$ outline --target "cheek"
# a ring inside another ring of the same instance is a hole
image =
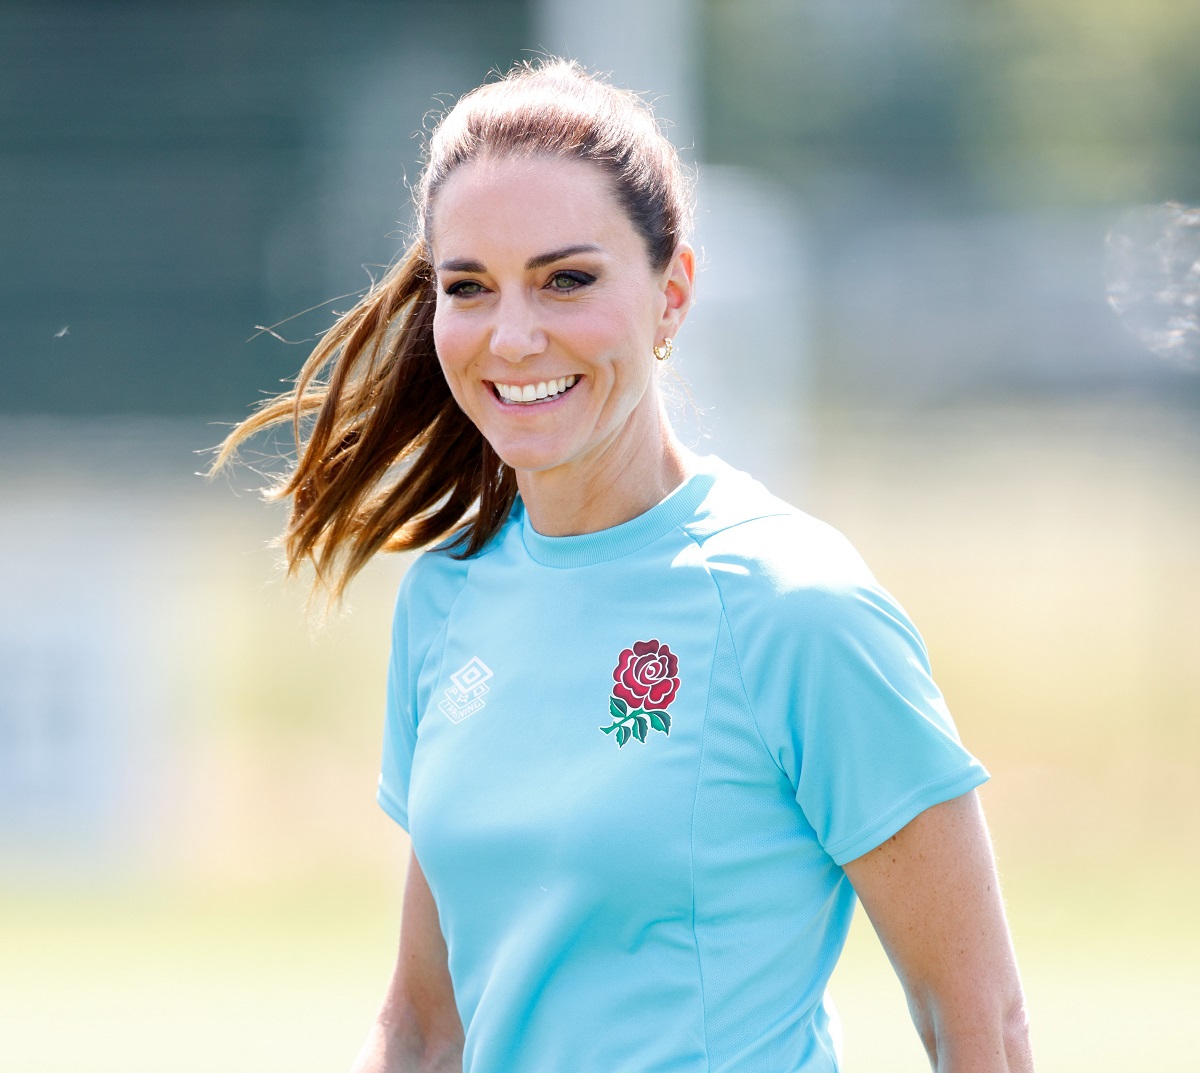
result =
[[[433,336],[436,351],[440,360],[445,364],[455,351],[455,334],[452,326],[442,312],[440,306],[435,312],[433,322]]]
[[[629,301],[606,308],[590,310],[570,325],[574,342],[579,349],[605,359],[599,363],[621,390],[638,392],[648,380],[651,367],[643,358],[642,349],[649,355],[649,346],[643,348],[637,308]]]
[[[455,376],[464,372],[470,361],[472,350],[467,327],[460,319],[450,315],[443,315],[440,311],[435,314],[433,325],[433,338],[438,359],[448,379],[452,383]]]
[[[433,330],[434,343],[439,365],[452,397],[464,413],[470,413],[471,393],[467,390],[466,373],[470,363],[470,352],[465,343],[461,326],[440,319],[435,315]]]

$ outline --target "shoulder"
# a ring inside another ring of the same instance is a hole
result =
[[[750,630],[768,634],[783,629],[796,641],[845,633],[867,636],[882,627],[888,632],[898,630],[920,646],[916,632],[898,603],[882,588],[850,541],[837,529],[776,497],[747,475],[723,466],[691,529],[697,556],[717,586],[733,634]]]
[[[699,556],[722,584],[728,581],[743,587],[759,588],[777,595],[835,593],[875,582],[861,556],[838,530],[775,496],[752,477],[714,460],[712,467],[714,478],[710,491],[686,529],[696,544]]]
[[[479,561],[494,551],[514,523],[515,511],[492,541],[479,552],[468,558],[461,557],[462,542],[457,535],[414,555],[401,581],[395,607],[394,626],[397,635],[403,630],[411,635],[431,631],[436,633],[449,614],[454,603],[466,585],[472,570]]]
[[[444,544],[421,551],[414,556],[401,582],[401,594],[410,598],[431,594],[442,588],[460,586],[469,573],[473,560],[460,558],[455,553],[455,545]]]
[[[466,581],[470,566],[470,561],[457,559],[447,549],[435,549],[418,553],[409,565],[400,585],[396,610],[397,616],[403,615],[411,619],[422,617],[441,608],[447,611]]]

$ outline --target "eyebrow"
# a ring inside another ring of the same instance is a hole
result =
[[[526,270],[534,270],[581,253],[600,252],[602,247],[592,244],[579,244],[552,251],[532,258],[527,261],[525,266]]]
[[[556,262],[581,253],[601,252],[601,247],[593,244],[577,244],[535,256],[526,262],[525,269],[530,271],[547,266]],[[465,259],[452,259],[440,263],[437,267],[439,271],[482,273],[487,271],[481,262]]]

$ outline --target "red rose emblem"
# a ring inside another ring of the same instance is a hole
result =
[[[655,640],[636,642],[632,648],[623,650],[613,673],[615,684],[613,694],[634,708],[664,710],[673,702],[679,689],[678,660],[666,644]]]

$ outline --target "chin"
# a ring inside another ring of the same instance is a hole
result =
[[[495,450],[503,463],[515,471],[526,472],[542,472],[556,468],[570,459],[565,454],[522,448]]]
[[[577,452],[575,445],[514,439],[495,439],[488,437],[489,443],[504,464],[517,471],[534,472],[541,472],[553,469],[570,461],[576,456]]]

